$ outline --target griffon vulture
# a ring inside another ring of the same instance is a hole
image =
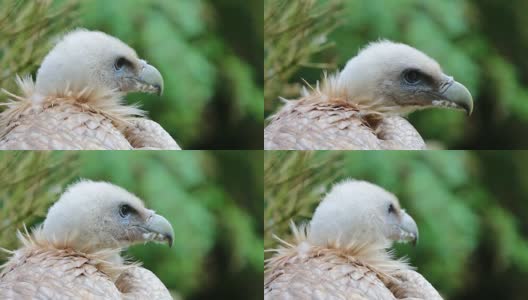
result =
[[[128,263],[119,255],[122,249],[133,244],[151,242],[167,242],[170,246],[174,236],[172,227],[166,219],[145,207],[140,199],[120,187],[104,182],[82,181],[69,187],[56,203],[49,209],[44,223],[30,234],[18,233],[23,246],[12,252],[9,261],[0,268],[0,299],[172,299],[168,291],[161,281],[151,272],[135,263]]]
[[[65,35],[47,55],[38,70],[35,83],[30,77],[16,78],[23,95],[18,96],[5,91],[12,99],[3,105],[8,107],[0,115],[0,149],[24,149],[31,150],[52,149],[61,150],[105,149],[109,150],[126,149],[181,149],[170,135],[157,123],[144,117],[146,113],[135,106],[125,105],[123,99],[125,94],[133,92],[163,93],[163,79],[159,71],[137,56],[135,51],[118,39],[101,32],[79,29]]]
[[[385,41],[370,44],[349,61],[341,72],[324,79],[321,87],[317,86],[313,91],[305,92],[301,100],[289,101],[272,117],[264,132],[265,149],[276,150],[282,149],[313,150],[332,150],[425,149],[424,141],[418,132],[403,116],[416,110],[434,107],[464,109],[469,116],[473,109],[473,101],[470,93],[466,88],[451,77],[443,73],[438,63],[423,53],[407,45]]]
[[[395,242],[415,242],[418,238],[418,229],[414,220],[401,208],[397,199],[394,195],[375,185],[362,181],[345,181],[334,186],[318,206],[308,227],[298,229],[292,224],[296,242],[292,244],[281,241],[286,247],[272,250],[276,254],[267,260],[265,268],[264,291],[265,299],[371,299],[382,300],[411,298],[415,299],[440,300],[441,296],[426,279],[416,272],[403,260],[394,259],[391,251],[387,250]]]

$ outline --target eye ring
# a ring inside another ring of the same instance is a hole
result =
[[[420,82],[421,82],[422,78],[420,77],[422,77],[420,72],[416,70],[407,70],[406,72],[405,70],[404,77],[403,75],[405,81],[409,84],[413,84],[414,85]]]
[[[388,212],[389,214],[397,212],[396,211],[396,210],[393,204],[391,203],[388,208]]]
[[[130,65],[130,63],[126,58],[122,57],[121,57],[117,59],[114,64],[114,68],[117,70],[121,70],[122,69],[126,66]]]
[[[124,204],[119,207],[119,213],[122,218],[124,218],[128,216],[134,212],[136,211],[130,206],[126,204]]]

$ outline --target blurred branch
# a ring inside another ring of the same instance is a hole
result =
[[[76,19],[77,0],[64,1],[59,4],[55,5],[49,0],[22,1],[16,0],[3,0],[0,12],[0,87],[10,90],[14,89],[15,79],[15,75],[23,75],[32,72],[51,47],[52,36],[53,37],[73,26]],[[0,100],[4,100],[6,96],[2,94]]]
[[[288,227],[290,220],[298,221],[298,217],[309,218],[315,206],[319,201],[321,196],[326,190],[338,177],[342,176],[339,166],[342,162],[342,153],[324,153],[318,156],[316,152],[265,152],[264,175],[265,190],[264,195],[264,218],[265,248],[269,248],[277,242],[270,237],[274,234],[284,238],[290,234]]]
[[[333,45],[327,42],[327,35],[339,25],[340,13],[342,6],[340,1],[333,1],[323,2],[312,0],[289,1],[285,0],[265,0],[264,5],[264,68],[265,90],[265,109],[270,111],[273,101],[287,89],[286,84],[291,77],[301,66],[318,67],[328,67],[324,64],[315,64],[310,61],[313,55],[322,51]]]
[[[0,188],[0,247],[7,248],[14,248],[16,244],[16,230],[20,229],[25,225],[29,226],[39,218],[44,216],[48,208],[57,198],[67,183],[74,177],[76,168],[75,160],[77,156],[75,154],[55,155],[50,152],[5,152],[0,154],[0,176],[2,184]]]

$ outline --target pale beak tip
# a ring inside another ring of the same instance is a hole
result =
[[[467,110],[467,116],[471,116],[473,111],[473,106],[471,106],[470,109]]]
[[[473,101],[471,97],[470,100],[470,101],[465,102],[461,104],[461,108],[465,111],[467,116],[471,116],[472,115],[474,106],[473,105]]]
[[[154,87],[156,90],[156,95],[158,96],[162,96],[163,94],[163,87],[160,85],[154,85]]]
[[[411,242],[413,247],[417,247],[416,246],[418,243],[418,236],[413,236],[415,237],[411,240],[413,241]]]
[[[167,241],[169,248],[172,248],[173,244],[173,239],[172,235],[165,235],[165,238]]]
[[[444,100],[445,100],[454,104],[456,108],[466,111],[467,116],[471,115],[474,107],[473,98],[469,90],[465,86],[458,82],[454,81],[444,92],[442,92]]]

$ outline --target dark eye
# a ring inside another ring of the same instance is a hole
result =
[[[388,213],[391,214],[391,213],[395,213],[395,208],[393,204],[390,204],[388,209]]]
[[[122,68],[131,64],[126,58],[123,57],[119,57],[115,62],[114,66],[116,70],[121,70]]]
[[[133,208],[126,204],[124,204],[120,206],[119,211],[120,216],[124,218],[135,212],[135,210]]]
[[[404,78],[407,83],[412,84],[416,84],[420,82],[422,77],[420,73],[418,71],[414,70],[409,70],[404,73]]]

